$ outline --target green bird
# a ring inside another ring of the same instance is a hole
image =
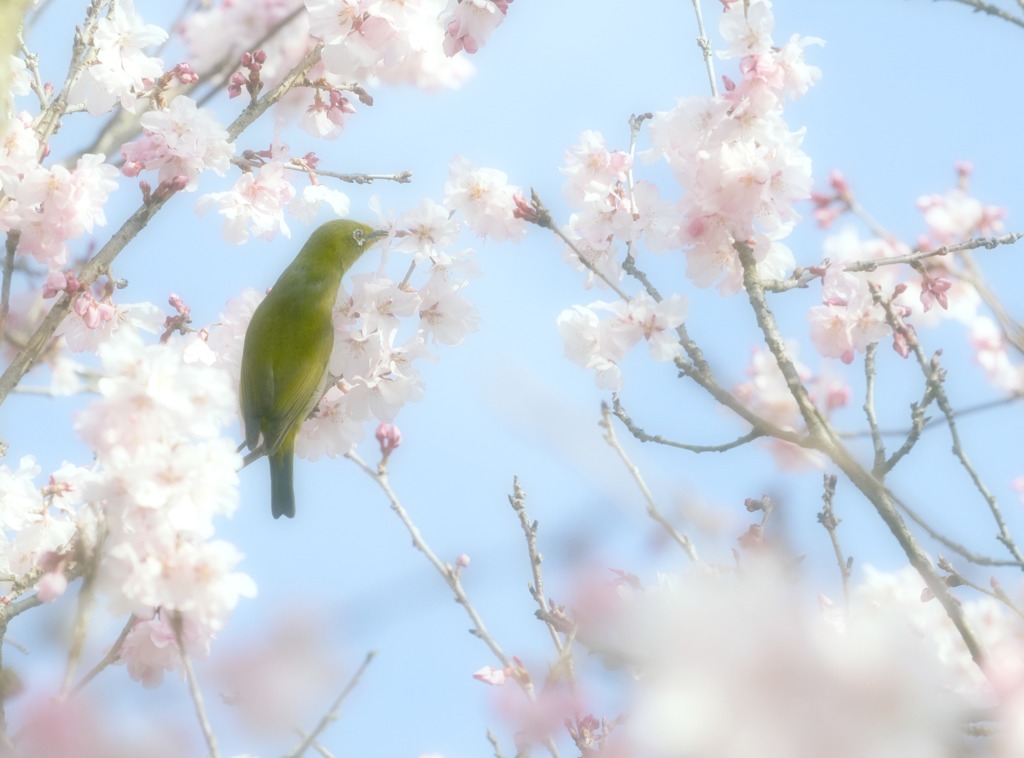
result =
[[[244,444],[251,452],[246,462],[265,452],[270,462],[272,512],[274,518],[295,516],[293,477],[294,442],[302,423],[323,396],[329,380],[328,362],[334,343],[333,309],[343,275],[370,246],[388,233],[351,220],[332,220],[316,229],[255,311],[245,335],[240,375],[240,397],[245,436]]]

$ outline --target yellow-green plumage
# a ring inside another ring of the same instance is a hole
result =
[[[334,220],[324,224],[315,231],[255,311],[245,336],[241,368],[240,395],[246,446],[253,451],[261,444],[270,461],[272,511],[274,517],[295,515],[295,505],[292,470],[295,438],[302,423],[323,395],[328,377],[327,367],[334,340],[332,313],[342,276],[368,247],[383,234],[364,224],[346,220]]]

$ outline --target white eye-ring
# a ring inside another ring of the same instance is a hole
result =
[[[353,230],[352,235],[353,240],[355,241],[357,245],[362,246],[364,245],[366,240],[365,235],[362,230],[357,228]]]

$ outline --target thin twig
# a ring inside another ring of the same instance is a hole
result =
[[[885,452],[884,443],[879,432],[875,407],[874,394],[876,371],[875,359],[877,350],[877,343],[871,343],[866,348],[864,366],[866,381],[865,398],[863,409],[868,422],[870,434],[874,450],[873,471],[879,471],[885,460]]]
[[[716,97],[718,93],[713,61],[714,57],[712,44],[706,33],[703,20],[700,0],[692,0],[698,28],[698,36],[696,40],[702,54],[709,79],[709,84],[712,96]]]
[[[472,634],[484,641],[505,668],[519,668],[493,638],[463,589],[458,573],[449,565],[441,561],[426,542],[421,533],[397,497],[390,485],[386,473],[382,474],[364,462],[354,450],[346,454],[363,472],[376,482],[389,500],[390,506],[402,522],[412,538],[414,547],[424,555],[454,593],[456,602],[463,606],[473,624]]]
[[[978,238],[960,243],[917,252],[901,256],[897,256],[874,260],[859,261],[846,264],[842,269],[847,272],[871,272],[882,266],[894,265],[917,262],[926,259],[981,248],[992,249],[998,246],[1013,244],[1024,237],[1024,233],[1013,233],[998,237]]]
[[[592,273],[600,279],[625,302],[630,302],[631,298],[614,282],[591,262],[586,257],[577,246],[554,221],[550,212],[542,202],[537,192],[533,190],[531,199],[533,206],[536,211],[536,217],[531,221],[537,225],[551,231],[567,245],[581,263]]]
[[[1014,567],[1024,570],[1024,565],[1010,559],[998,559],[973,552],[965,546],[944,535],[934,528],[919,514],[905,502],[899,498],[892,492],[887,490],[890,500],[915,523],[925,530],[929,536],[972,563],[983,566]]]
[[[965,586],[1005,604],[1010,610],[1024,619],[1024,611],[1009,598],[995,579],[992,579],[992,588],[986,588],[966,578],[944,557],[940,556],[938,562],[939,569],[948,572],[947,583],[951,586]]]
[[[993,16],[1017,26],[1024,27],[1024,19],[1013,15],[998,6],[979,0],[952,0],[952,2],[956,2],[967,6],[973,8],[975,12],[978,12]]]
[[[74,696],[107,667],[117,662],[122,647],[127,637],[137,620],[137,616],[131,615],[112,646],[100,661],[88,672],[82,678],[68,693],[68,697]]]
[[[624,409],[617,395],[613,395],[612,412],[638,441],[645,442],[651,442],[696,453],[715,452],[724,452],[741,446],[765,436],[763,432],[753,429],[746,434],[730,442],[717,445],[696,445],[683,443],[668,439],[660,435],[652,435],[637,425]]]
[[[817,515],[818,520],[828,532],[841,575],[845,609],[848,615],[850,604],[850,591],[849,584],[852,571],[852,556],[848,559],[844,557],[842,549],[838,539],[837,529],[842,520],[835,516],[833,506],[837,477],[833,474],[825,474],[823,481],[824,487],[822,498],[824,505],[822,510]]]
[[[1005,397],[987,401],[955,410],[955,414],[959,419],[964,416],[1005,406],[1021,400],[1024,396],[1016,392]],[[838,436],[845,439],[855,439],[869,436],[873,433],[869,429],[851,432],[839,432]],[[902,429],[879,429],[878,434],[882,436],[904,436],[910,434],[912,429],[904,428]],[[945,423],[944,418],[927,418],[921,426],[925,430]]]
[[[598,423],[604,431],[605,440],[619,456],[639,487],[647,504],[646,511],[649,517],[661,526],[666,532],[684,551],[694,563],[700,564],[700,560],[695,547],[688,536],[679,532],[675,527],[661,512],[639,469],[631,460],[617,439],[611,419],[611,411],[607,403],[602,403],[602,420]]]
[[[209,752],[209,758],[220,758],[216,739],[206,713],[203,698],[188,654],[183,640],[183,618],[180,612],[174,611],[171,617],[171,625],[173,629],[186,679],[196,712]]]
[[[6,249],[3,266],[2,283],[0,287],[0,345],[4,341],[6,324],[9,311],[12,277],[13,278],[15,253],[21,233],[12,229],[6,236]]]
[[[986,503],[999,531],[997,538],[1020,565],[1024,565],[1024,557],[1009,532],[996,498],[987,487],[968,458],[961,442],[956,422],[956,416],[943,387],[944,371],[941,367],[938,354],[928,360],[913,331],[906,325],[901,316],[893,307],[891,301],[882,297],[877,285],[871,285],[871,290],[874,301],[883,308],[888,322],[894,333],[902,334],[908,346],[915,357],[936,403],[942,411],[952,439],[952,453],[959,462]]]
[[[504,758],[496,737],[489,728],[486,733],[487,739],[491,746],[494,752],[494,758]]]
[[[376,470],[363,461],[354,449],[345,455],[368,476],[376,482],[388,499],[392,510],[400,519],[412,538],[413,546],[423,554],[443,579],[455,595],[455,601],[462,606],[473,624],[470,633],[483,641],[519,685],[530,702],[536,702],[536,693],[531,679],[525,670],[505,653],[490,633],[462,587],[459,572],[440,560],[429,546],[394,492],[389,483],[386,470]],[[548,739],[544,744],[554,758],[558,758],[559,752],[553,739]]]
[[[344,173],[316,168],[291,161],[286,161],[281,164],[284,169],[336,179],[343,182],[361,185],[370,184],[377,181],[388,181],[403,184],[412,182],[412,171],[402,171],[388,174]],[[265,164],[258,158],[249,158],[245,156],[230,159],[233,164],[245,170],[256,169]]]
[[[82,654],[92,611],[95,603],[95,583],[102,546],[101,540],[82,561],[84,580],[79,592],[75,617],[64,676],[60,690],[60,697],[66,698],[71,691],[74,675]],[[79,541],[78,552],[85,552],[84,548]]]
[[[564,647],[557,627],[551,620],[551,610],[544,592],[543,578],[541,570],[542,556],[537,547],[537,539],[538,523],[530,520],[525,507],[526,495],[522,487],[518,476],[514,476],[513,494],[508,497],[510,504],[518,517],[525,536],[533,577],[533,583],[529,585],[529,592],[539,607],[553,642],[560,658],[564,655]],[[572,663],[570,658],[570,673]]]
[[[288,758],[299,758],[305,751],[311,747],[316,739],[333,721],[337,720],[341,706],[349,694],[355,689],[364,673],[376,655],[376,651],[369,651],[362,663],[316,726],[294,750],[288,754]]]

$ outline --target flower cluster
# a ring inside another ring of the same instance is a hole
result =
[[[761,275],[780,279],[793,264],[793,256],[782,240],[788,236],[797,217],[793,204],[811,196],[811,160],[800,149],[803,133],[790,131],[782,115],[783,97],[799,98],[821,75],[804,61],[804,48],[821,40],[793,37],[782,47],[773,46],[771,3],[767,0],[726,6],[719,28],[728,45],[720,57],[739,59],[740,81],[726,80],[726,92],[718,96],[683,99],[670,111],[656,113],[649,127],[654,153],[666,161],[685,190],[676,210],[681,220],[676,245],[685,248],[688,277],[702,288],[717,283],[722,293],[734,293],[742,287],[742,272],[734,244],[741,241],[751,247]]]
[[[214,207],[225,220],[223,231],[224,239],[233,244],[243,244],[252,236],[270,240],[280,233],[290,238],[290,230],[284,216],[286,210],[300,222],[309,223],[324,204],[339,217],[347,216],[350,204],[348,197],[340,191],[318,183],[306,182],[300,193],[291,182],[292,178],[305,178],[311,156],[299,160],[289,159],[286,146],[275,145],[256,157],[269,159],[257,168],[245,171],[230,190],[202,195],[195,208],[201,214]]]
[[[848,617],[840,615],[825,598],[817,614],[803,607],[783,575],[784,568],[760,561],[737,576],[715,573],[660,577],[658,584],[636,594],[622,614],[626,628],[623,634],[637,673],[630,726],[640,754],[658,756],[694,755],[791,757],[889,755],[958,756],[959,726],[989,700],[983,676],[958,641],[956,631],[938,603],[920,603],[921,579],[910,569],[891,575],[868,568],[864,583],[857,587]],[[988,641],[1007,640],[1013,623],[997,604],[985,600],[965,603],[964,613]]]
[[[646,294],[642,294],[628,301],[606,302],[599,301],[565,310],[558,317],[557,324],[569,359],[585,368],[594,370],[598,386],[616,391],[621,388],[623,381],[620,363],[631,348],[642,340],[647,340],[650,356],[658,361],[669,361],[679,356],[681,349],[676,329],[684,322],[687,310],[686,301],[679,295],[673,295],[658,303]],[[599,318],[602,312],[610,314],[608,318]]]
[[[228,139],[228,134],[218,122],[212,110],[198,107],[195,101],[183,94],[172,99],[166,110],[149,110],[139,120],[145,134],[142,139],[124,144],[121,151],[125,162],[121,172],[132,178],[144,171],[156,171],[159,183],[178,181],[182,182],[181,190],[195,191],[199,176],[206,169],[222,175],[227,171],[235,147]]]
[[[232,440],[221,434],[222,427],[236,417],[236,399],[228,374],[221,367],[188,362],[185,351],[187,340],[179,339],[147,346],[135,330],[126,329],[99,348],[103,376],[98,383],[99,397],[79,414],[75,428],[96,454],[96,466],[84,490],[93,518],[101,519],[105,533],[100,571],[101,583],[116,611],[133,614],[140,621],[133,626],[120,657],[133,677],[151,686],[159,682],[164,669],[174,669],[179,662],[174,625],[180,622],[183,641],[191,654],[204,655],[212,638],[224,625],[241,596],[252,596],[256,589],[249,577],[236,570],[242,554],[231,544],[213,538],[215,517],[231,515],[237,506],[239,456]]]

